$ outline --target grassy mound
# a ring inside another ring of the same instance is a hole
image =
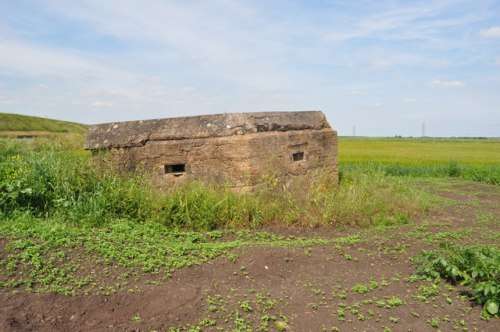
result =
[[[37,117],[5,113],[0,113],[0,131],[21,132],[41,132],[39,131],[55,133],[85,133],[87,129],[87,126],[82,124]]]

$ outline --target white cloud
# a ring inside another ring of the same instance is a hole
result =
[[[378,70],[381,70],[386,69],[392,65],[392,62],[388,60],[383,59],[379,59],[372,62],[373,69],[374,68]]]
[[[449,61],[447,60],[439,59],[435,59],[427,62],[429,66],[434,67],[447,67],[449,65]]]
[[[482,20],[484,15],[479,8],[476,12],[467,13],[463,11],[460,15],[453,15],[448,18],[442,17],[455,10],[460,0],[442,0],[433,2],[415,2],[385,1],[377,2],[376,6],[371,7],[364,2],[360,2],[358,10],[364,12],[367,8],[374,9],[370,14],[341,16],[336,20],[343,22],[342,26],[333,28],[326,34],[326,38],[332,41],[339,42],[357,38],[379,38],[385,40],[419,40],[442,48],[444,42],[451,45],[455,42],[447,38],[443,38],[439,32],[462,25],[467,25]]]
[[[300,95],[300,91],[279,89],[265,89],[267,90],[262,90],[252,94],[248,95],[246,100],[253,104],[264,101],[266,103],[270,105],[275,105],[278,103],[289,100],[292,100],[299,95]]]
[[[197,91],[196,87],[191,86],[187,86],[182,88],[181,87],[178,91],[181,93],[185,93],[187,94],[189,93],[193,93]]]
[[[500,26],[493,26],[495,27],[491,27],[485,30],[481,30],[479,33],[480,36],[486,38],[491,38],[500,37]]]
[[[111,102],[100,101],[96,101],[91,104],[92,107],[101,108],[108,108],[113,106],[113,103]]]
[[[283,34],[289,34],[288,28],[269,23],[250,3],[224,0],[212,1],[208,4],[202,1],[193,3],[158,1],[150,1],[147,6],[135,1],[123,0],[109,0],[107,1],[74,1],[70,5],[59,1],[49,1],[49,9],[72,19],[91,25],[93,30],[124,42],[137,41],[141,43],[154,43],[154,49],[146,49],[142,52],[160,62],[169,57],[198,67],[200,73],[245,86],[254,88],[282,86],[287,87],[293,82],[288,76],[290,71],[281,69],[279,57],[288,47]],[[158,67],[163,68],[164,64],[157,62]]]
[[[412,103],[416,103],[418,101],[414,98],[404,98],[402,101],[405,103],[412,104]]]
[[[52,48],[48,48],[42,45],[13,40],[4,39],[0,41],[0,68],[8,72],[30,76],[50,75],[68,78],[77,76],[84,77],[92,76],[96,74],[111,75],[117,75],[118,73],[110,68],[86,59],[83,56],[73,55],[67,50],[60,50]]]
[[[500,58],[496,60],[495,63],[495,64],[500,66]]]
[[[170,105],[177,106],[182,105],[186,105],[187,103],[186,101],[180,100],[174,100],[167,103]]]
[[[9,99],[0,97],[0,104],[11,105],[15,104],[18,102],[15,100]]]
[[[428,84],[429,87],[436,88],[462,88],[466,86],[466,83],[465,83],[461,81],[451,80],[452,81],[433,80],[435,81],[430,81]]]
[[[151,97],[163,97],[167,95],[164,91],[156,90],[157,91],[152,91],[151,93]]]
[[[124,55],[117,62],[114,54],[100,55],[79,52],[69,49],[45,45],[12,38],[4,38],[0,42],[0,74],[4,75],[7,82],[12,76],[22,81],[20,88],[6,90],[0,99],[1,111],[13,111],[5,105],[19,105],[18,109],[24,107],[28,109],[34,108],[39,110],[49,107],[74,110],[81,113],[82,109],[86,111],[92,109],[100,113],[94,118],[114,120],[117,116],[110,113],[102,112],[103,109],[124,110],[119,115],[123,117],[130,114],[137,114],[137,109],[166,110],[169,101],[175,98],[182,83],[169,78],[162,73],[148,74],[142,72],[142,68],[134,67],[133,62]],[[82,120],[66,112],[60,118],[85,122],[91,122],[87,119]],[[195,87],[186,86],[179,91],[187,93],[196,91]],[[191,105],[191,109],[200,112],[196,107]],[[145,115],[134,115],[139,118]]]

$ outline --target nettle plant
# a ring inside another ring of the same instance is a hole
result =
[[[500,285],[497,280],[500,280],[500,250],[490,245],[483,245],[468,247],[461,247],[447,243],[440,243],[440,250],[424,251],[415,257],[414,262],[418,275],[425,279],[435,280],[441,278],[470,287],[472,296],[475,301],[483,306],[483,310],[482,315],[486,317],[494,316],[498,318],[500,298]]]

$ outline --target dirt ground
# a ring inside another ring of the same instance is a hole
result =
[[[172,278],[143,286],[139,291],[131,292],[122,291],[108,296],[89,295],[67,296],[49,293],[44,294],[0,292],[0,331],[159,331],[179,330],[206,331],[474,331],[500,331],[499,319],[484,320],[480,317],[481,309],[468,300],[464,289],[445,282],[436,284],[417,280],[411,277],[415,271],[410,258],[424,249],[436,248],[442,239],[465,244],[488,243],[498,244],[500,225],[500,187],[490,185],[460,181],[444,181],[439,183],[423,183],[422,187],[431,193],[447,198],[448,202],[432,210],[423,218],[395,228],[359,229],[339,230],[335,229],[293,230],[287,232],[304,233],[308,236],[339,237],[347,233],[360,234],[359,241],[349,240],[303,248],[253,247],[234,250],[231,255],[217,258],[202,265],[184,268],[174,273]]]

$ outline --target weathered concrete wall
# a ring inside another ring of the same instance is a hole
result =
[[[338,181],[337,158],[337,134],[330,126],[321,112],[295,112],[287,113],[231,114],[202,117],[180,118],[169,121],[170,125],[176,125],[174,129],[165,128],[165,123],[159,125],[162,120],[151,120],[149,131],[141,133],[137,128],[142,128],[144,124],[122,123],[100,125],[90,129],[86,147],[91,149],[102,148],[111,148],[122,168],[131,170],[141,167],[156,174],[158,182],[161,186],[169,187],[190,180],[206,180],[224,182],[238,190],[251,190],[261,183],[264,175],[278,175],[285,183],[300,178],[310,182],[316,171],[326,175],[333,181]],[[193,124],[194,128],[187,128],[180,125]],[[212,127],[216,127],[220,130],[212,132]]]

